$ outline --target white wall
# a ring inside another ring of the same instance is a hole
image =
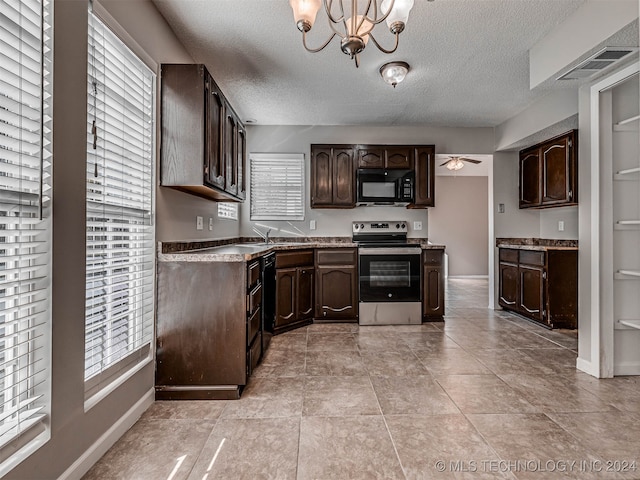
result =
[[[409,237],[420,238],[428,236],[428,210],[414,210],[396,207],[359,207],[352,209],[311,209],[309,195],[310,167],[309,169],[310,144],[355,144],[359,143],[380,144],[435,144],[436,153],[447,152],[488,154],[493,153],[493,128],[441,128],[410,126],[404,127],[352,126],[247,126],[248,152],[263,153],[304,153],[306,165],[305,178],[305,221],[291,222],[306,235],[315,236],[351,236],[351,223],[355,220],[374,220],[397,219],[410,221]],[[249,216],[249,201],[241,207],[241,233],[245,236],[253,236],[252,225]],[[286,222],[262,221],[260,223],[295,232]],[[413,231],[413,220],[423,221],[423,231]],[[317,230],[311,231],[309,227],[309,220],[317,220]],[[271,236],[288,236],[288,234],[274,231]],[[438,204],[438,192],[436,188],[436,209]]]
[[[59,477],[103,436],[113,442],[153,399],[154,365],[150,362],[85,413],[84,394],[85,220],[86,97],[88,0],[55,0],[54,5],[54,52],[53,133],[53,253],[51,366],[52,370],[51,440],[6,475],[6,479],[51,479]],[[129,45],[137,51],[146,50],[145,59],[159,63],[163,61],[192,61],[150,1],[140,0],[126,2],[111,0],[104,4],[136,41],[138,45]],[[88,463],[79,462],[69,478],[77,478],[101,453],[98,447],[88,458]],[[128,42],[132,39],[121,30],[120,36]]]
[[[488,253],[489,235],[488,202],[488,176],[436,176],[437,206],[429,211],[429,238],[433,243],[446,245],[446,251],[448,255],[448,276],[488,276]]]

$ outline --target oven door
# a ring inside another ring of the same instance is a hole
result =
[[[360,302],[419,302],[421,297],[421,249],[413,247],[360,247],[359,252],[359,280]]]

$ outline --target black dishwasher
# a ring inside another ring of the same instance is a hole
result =
[[[263,349],[263,357],[266,352],[274,331],[275,319],[276,285],[275,253],[270,253],[263,257],[262,283],[263,287]]]

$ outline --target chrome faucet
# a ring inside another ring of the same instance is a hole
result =
[[[268,246],[269,242],[269,236],[272,229],[270,228],[267,229],[266,233],[264,233],[255,227],[253,227],[253,230]]]

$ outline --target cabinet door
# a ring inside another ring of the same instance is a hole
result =
[[[513,309],[517,308],[518,296],[518,267],[516,264],[504,263],[499,263],[499,304],[504,307],[509,309]]]
[[[246,198],[246,132],[240,123],[238,121],[238,128],[236,138],[236,153],[237,161],[236,159],[237,177],[238,187],[237,196],[243,200]]]
[[[574,194],[572,186],[574,160],[573,162],[573,134],[569,134],[546,143],[540,148],[542,164],[542,205],[566,204],[573,202]]]
[[[237,144],[237,121],[233,113],[229,108],[226,112],[224,131],[224,143],[223,147],[225,164],[225,191],[233,195],[237,195],[238,190],[237,177],[237,156],[236,152]]]
[[[521,313],[539,322],[543,322],[544,299],[543,270],[542,268],[520,264],[519,269],[520,292],[518,306]]]
[[[357,158],[358,168],[384,168],[384,151],[382,147],[363,147],[357,149]]]
[[[539,206],[541,201],[540,188],[541,171],[540,170],[540,158],[539,149],[525,151],[520,154],[519,164],[520,176],[520,196],[519,207],[523,208]]]
[[[225,184],[223,155],[222,148],[222,132],[224,121],[224,106],[221,94],[209,75],[206,82],[207,88],[206,103],[207,107],[206,126],[207,158],[205,168],[205,183],[223,189]]]
[[[353,158],[353,149],[349,148],[334,148],[332,158],[333,166],[332,185],[333,183],[332,205],[340,207],[355,207],[354,163]]]
[[[401,146],[397,147],[385,147],[385,168],[390,169],[410,169],[414,167],[413,150],[410,146]]]
[[[428,317],[442,317],[444,314],[444,279],[442,267],[425,264],[423,272],[423,316]]]
[[[356,265],[352,266],[320,266],[316,267],[316,309],[315,316],[318,318],[329,319],[341,319],[356,318],[358,313],[357,276]]]
[[[332,156],[331,147],[326,148],[313,146],[311,152],[311,207],[332,205],[332,187],[333,181]]]
[[[314,304],[313,299],[314,295],[314,271],[313,267],[297,267],[297,291],[296,320],[301,320],[308,319],[313,317],[313,308]]]
[[[414,152],[415,158],[415,203],[409,207],[432,207],[435,205],[434,186],[435,161],[434,150],[434,146],[428,146],[424,147],[417,147]]]
[[[295,303],[296,297],[296,292],[297,272],[296,268],[289,268],[285,269],[276,269],[276,311],[275,326],[278,327],[284,326],[296,321],[296,307]]]

